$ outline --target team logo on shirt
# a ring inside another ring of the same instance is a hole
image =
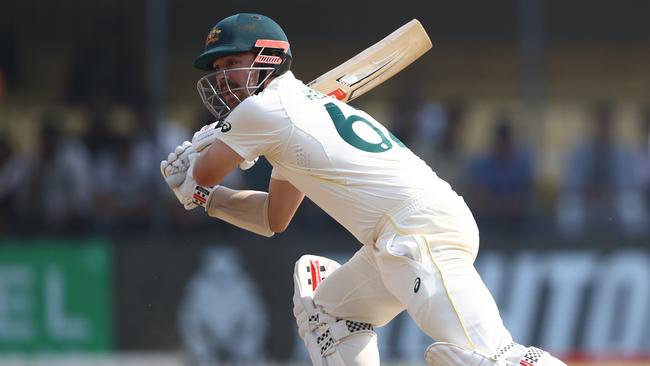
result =
[[[232,127],[230,123],[228,122],[220,121],[216,124],[215,129],[220,128],[222,133],[225,133],[231,130]]]
[[[420,277],[418,277],[415,279],[414,286],[414,293],[417,293],[419,290],[421,284],[421,280]]]

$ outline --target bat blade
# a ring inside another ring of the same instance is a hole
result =
[[[362,95],[390,78],[419,58],[431,48],[432,44],[426,32],[418,20],[413,19],[383,39],[330,71],[322,75],[307,85],[324,94],[330,95],[344,102],[348,102]]]

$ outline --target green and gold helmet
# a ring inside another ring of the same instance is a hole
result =
[[[263,15],[248,13],[240,13],[228,17],[218,22],[210,31],[206,39],[204,52],[195,59],[194,66],[199,69],[209,71],[213,69],[212,64],[217,58],[234,54],[259,50],[264,50],[256,62],[261,65],[272,65],[277,69],[276,76],[290,69],[291,53],[287,37],[281,27],[273,20]]]

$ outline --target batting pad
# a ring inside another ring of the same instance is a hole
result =
[[[338,262],[324,257],[312,255],[303,255],[296,263],[294,269],[294,283],[296,291],[302,297],[306,296],[312,298],[319,284],[331,273],[341,266]]]
[[[494,355],[490,356],[485,354],[479,350],[468,350],[454,344],[443,342],[436,342],[428,347],[425,352],[425,360],[429,366],[453,366],[457,365],[476,366],[567,366],[565,363],[554,357],[547,352],[535,347],[526,347],[513,342],[507,345]]]
[[[304,342],[314,366],[379,366],[379,355],[377,347],[377,337],[370,324],[340,319],[326,313],[316,306],[313,301],[313,296],[319,285],[326,277],[340,267],[339,263],[321,256],[305,255],[299,259],[294,268],[294,315],[297,321],[299,334]]]

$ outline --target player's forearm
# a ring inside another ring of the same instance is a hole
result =
[[[193,171],[193,176],[199,186],[213,186],[221,183],[225,176],[237,167],[243,160],[235,152],[228,148],[221,141],[216,140],[210,147],[202,151],[194,164]]]
[[[199,156],[196,161],[193,167],[193,171],[192,173],[197,184],[203,186],[211,186],[218,183],[213,183],[214,178],[210,176],[209,171],[207,167],[207,158],[204,156]]]
[[[276,233],[282,232],[287,228],[300,204],[304,198],[304,194],[287,181],[273,174],[269,183],[269,215],[270,228]]]
[[[213,186],[221,183],[221,182],[227,173],[220,172],[217,168],[217,164],[215,164],[214,159],[209,152],[210,150],[208,149],[198,157],[194,165],[192,174],[198,185],[205,186]]]
[[[206,210],[209,216],[218,218],[231,224],[249,231],[268,237],[275,235],[269,226],[268,213],[268,193],[259,191],[246,190],[242,191],[234,190],[218,185],[210,195],[209,201],[206,206]]]

